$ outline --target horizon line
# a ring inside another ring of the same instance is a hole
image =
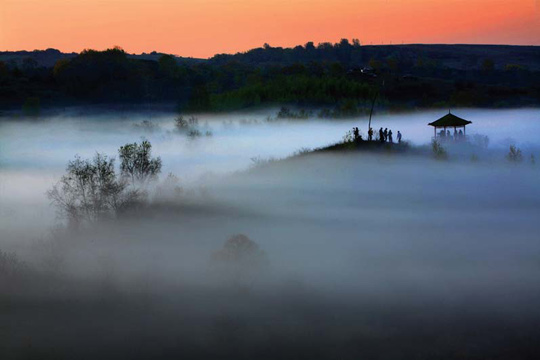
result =
[[[174,53],[170,53],[153,50],[146,52],[137,53],[128,51],[119,45],[115,45],[101,49],[91,48],[85,48],[79,51],[66,51],[53,47],[49,47],[42,49],[24,50],[26,49],[12,50],[0,50],[0,53],[33,52],[52,50],[56,50],[64,54],[79,54],[85,50],[104,51],[111,49],[118,48],[122,49],[127,55],[150,55],[154,53],[166,55],[171,55],[177,57],[191,59],[208,60],[218,55],[231,55],[244,54],[250,51],[263,48],[267,43],[265,44],[242,51],[232,52],[219,52],[209,57],[197,57],[181,55]],[[364,44],[360,42],[360,47],[381,46],[495,46],[518,47],[540,47],[540,44],[514,44],[492,43],[388,43]],[[306,41],[305,43],[293,46],[273,46],[269,44],[270,48],[283,49],[293,49],[299,46],[304,47],[307,43],[312,42],[316,47],[321,44],[329,43],[333,45],[338,44],[340,42],[320,42],[316,44],[312,41]]]

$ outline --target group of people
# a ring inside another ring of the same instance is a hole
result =
[[[387,128],[383,129],[382,126],[379,130],[379,141],[384,143],[385,142],[393,143],[393,132]],[[373,135],[374,133],[372,128],[370,128],[368,132],[368,138],[371,142],[373,139]],[[401,131],[397,131],[397,142],[401,144],[402,136]]]
[[[450,130],[441,130],[439,133],[439,137],[442,138],[449,140],[456,140],[454,141],[460,140],[465,138],[463,131],[460,129],[458,133],[457,129],[454,129],[454,133],[452,138],[452,136]]]
[[[382,126],[379,131],[379,141],[384,143],[385,142],[393,143],[393,132],[387,128],[383,129]],[[362,140],[362,136],[360,134],[359,128],[354,126],[353,130],[354,140],[356,141],[360,141]],[[368,141],[373,141],[374,130],[371,127],[368,132]],[[397,142],[401,144],[402,136],[401,131],[397,131]]]

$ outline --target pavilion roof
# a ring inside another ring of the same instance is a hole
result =
[[[473,123],[470,121],[466,120],[454,115],[450,113],[437,120],[428,124],[428,125],[436,127],[459,127],[467,125]]]

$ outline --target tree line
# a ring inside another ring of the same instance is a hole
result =
[[[503,63],[514,58],[497,59],[497,52],[471,55],[466,48],[453,48],[457,53],[450,53],[447,48],[436,45],[423,47],[405,46],[362,46],[358,40],[344,39],[335,44],[323,43],[316,45],[310,42],[302,46],[286,49],[268,45],[235,55],[218,55],[206,61],[189,61],[169,55],[161,55],[157,61],[130,55],[118,47],[102,51],[89,50],[57,60],[53,67],[40,66],[36,61],[29,58],[18,63],[0,61],[0,108],[20,108],[28,115],[36,115],[42,107],[58,105],[109,103],[173,102],[184,111],[220,111],[278,104],[338,108],[362,108],[373,92],[380,92],[381,105],[399,108],[443,106],[491,106],[534,105],[540,104],[540,72],[533,63]],[[536,54],[534,49],[504,50],[498,52],[521,51],[527,59]]]

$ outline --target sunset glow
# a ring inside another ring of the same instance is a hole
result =
[[[165,0],[0,0],[0,51],[57,48],[63,51],[80,51],[85,48],[103,49],[117,45],[132,53],[157,51],[195,57],[209,57],[215,54],[242,51],[268,43],[273,46],[294,46],[308,41],[321,42],[326,41],[335,42],[342,38],[359,38],[362,44],[449,43],[525,44],[540,45],[540,18],[537,0],[356,0]]]

